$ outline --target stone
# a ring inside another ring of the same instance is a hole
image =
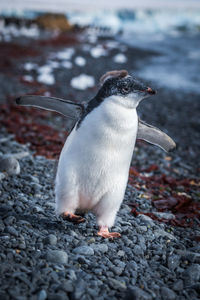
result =
[[[109,283],[110,287],[114,289],[119,290],[121,291],[126,289],[126,283],[124,281],[120,281],[113,278],[109,278]]]
[[[85,291],[86,287],[86,282],[84,280],[80,279],[78,279],[75,284],[75,288],[71,295],[71,299],[74,300],[78,300],[82,299],[82,297]]]
[[[160,289],[161,295],[163,300],[173,300],[177,299],[176,293],[172,290],[166,287],[161,287],[161,291]]]
[[[57,237],[55,235],[51,234],[49,235],[44,239],[44,243],[46,244],[55,245],[57,244]]]
[[[180,256],[178,255],[172,255],[168,257],[168,268],[173,271],[179,266],[180,262]]]
[[[6,232],[7,232],[16,237],[18,237],[18,233],[16,229],[15,228],[11,226],[7,226],[6,228]]]
[[[200,279],[200,265],[198,264],[193,264],[188,267],[187,268],[183,274],[184,280],[185,278],[185,283],[188,285],[190,285],[199,281]]]
[[[152,296],[138,287],[132,287],[134,288],[130,288],[127,290],[125,299],[132,300],[132,299],[139,300],[151,300],[152,298]]]
[[[88,246],[81,246],[74,248],[72,252],[76,254],[85,255],[87,256],[94,255],[94,251],[92,247]]]
[[[140,246],[139,245],[135,245],[133,251],[135,255],[140,256],[144,256],[144,252]]]
[[[0,158],[0,172],[5,172],[9,175],[16,175],[20,173],[20,165],[17,159],[16,159],[12,156],[8,155],[10,156],[7,156]]]
[[[46,254],[46,259],[51,262],[61,264],[66,264],[68,261],[68,257],[67,253],[61,250],[49,250]]]
[[[108,247],[107,244],[92,244],[91,246],[94,251],[98,251],[104,253],[106,253],[108,251]]]
[[[47,294],[45,290],[41,290],[38,295],[38,296],[37,300],[43,300],[47,299]]]

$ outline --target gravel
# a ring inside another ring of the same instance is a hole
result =
[[[54,209],[54,195],[53,186],[55,161],[47,159],[41,156],[33,156],[29,146],[17,143],[12,135],[8,134],[4,128],[0,128],[0,156],[11,154],[14,150],[13,158],[19,161],[21,172],[16,174],[11,174],[0,172],[0,229],[0,299],[29,299],[33,300],[56,299],[106,300],[127,299],[143,300],[160,299],[196,300],[200,298],[200,289],[199,285],[200,275],[200,250],[198,241],[192,237],[200,237],[200,232],[198,220],[192,228],[171,226],[157,221],[146,215],[134,216],[131,212],[130,202],[137,205],[138,209],[147,212],[156,212],[157,216],[169,220],[174,218],[172,212],[157,212],[146,195],[149,191],[145,185],[138,190],[133,184],[128,184],[123,203],[117,217],[113,230],[121,233],[121,238],[112,240],[103,239],[97,235],[97,227],[95,218],[90,212],[86,216],[86,222],[78,225],[65,221],[56,215]],[[133,165],[145,169],[152,165],[158,165],[160,169],[144,175],[152,175],[163,174],[177,178],[198,178],[196,163],[197,153],[185,145],[179,145],[177,151],[168,155],[158,148],[137,143],[133,160]],[[166,104],[175,105],[175,111],[180,111],[176,99],[167,91],[160,90],[160,94],[165,107],[157,105],[154,112],[156,122],[165,125],[163,117],[168,111]],[[184,134],[185,144],[191,141],[191,127],[186,126],[184,133],[179,134],[180,130],[179,123],[172,114],[168,128],[180,143]],[[127,48],[126,55],[130,65],[122,64],[123,68],[134,69],[136,65],[135,60],[140,60],[153,54],[147,51]],[[103,56],[100,64],[95,63],[96,70],[95,79],[102,75],[102,69],[117,69],[111,60]],[[67,97],[71,94],[74,99],[81,97],[88,99],[94,94],[94,90],[90,89],[82,92],[74,91],[69,87]],[[72,74],[61,69],[55,72],[57,81],[70,82]],[[54,96],[60,96],[65,98],[66,84],[58,85],[54,89]],[[87,54],[86,67],[89,75],[94,73],[94,59]],[[149,117],[148,113],[152,108],[150,102],[143,106],[147,109],[141,112],[142,116]],[[76,55],[86,58],[86,54],[79,44],[76,49]],[[72,72],[74,77],[80,75],[80,70],[78,66]],[[179,119],[184,119],[187,109],[187,102],[185,112],[181,109]],[[24,91],[22,87],[17,85],[16,89],[22,95]],[[194,138],[195,150],[198,145],[200,139]],[[117,55],[118,50],[114,49],[109,55]],[[13,90],[11,81],[8,81],[9,90]],[[194,122],[197,109],[194,109]],[[196,104],[194,96],[192,105]],[[183,192],[181,186],[179,193]],[[199,197],[196,192],[195,199]],[[26,87],[26,92],[31,91]],[[98,41],[104,43],[104,39]],[[17,68],[21,68],[20,63]]]

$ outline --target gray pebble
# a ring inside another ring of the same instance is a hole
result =
[[[41,290],[38,295],[38,300],[43,300],[47,299],[47,294],[45,290]]]
[[[16,237],[18,236],[18,232],[17,231],[14,227],[10,226],[7,226],[5,230],[7,230],[5,231]]]
[[[140,288],[138,287],[134,287],[129,289],[128,290],[126,294],[126,299],[144,300],[151,300],[152,298],[152,296]]]
[[[75,300],[79,300],[83,298],[82,297],[85,291],[86,287],[86,282],[81,279],[80,279],[76,281],[75,286],[75,290],[72,292],[71,299]]]
[[[19,163],[14,157],[10,156],[5,156],[7,157],[0,158],[0,172],[5,172],[9,175],[16,175],[20,173],[20,167]]]
[[[113,278],[110,278],[109,281],[109,286],[110,284],[111,288],[116,289],[121,291],[126,289],[126,283],[124,281],[120,281]]]
[[[199,281],[200,279],[200,265],[198,264],[192,264],[191,266],[187,267],[187,268],[183,275],[185,280],[185,282],[188,286],[189,285]]]
[[[68,257],[67,253],[61,250],[48,250],[46,254],[46,259],[51,262],[61,264],[66,264],[68,261]]]
[[[135,245],[133,251],[136,256],[144,256],[144,252],[140,246],[139,245]]]
[[[88,246],[80,246],[75,248],[74,248],[72,252],[76,254],[84,255],[88,256],[86,255],[94,255],[94,251],[92,247]]]
[[[178,255],[172,255],[168,257],[168,268],[173,271],[179,266],[180,262],[180,256]]]
[[[174,291],[166,287],[161,287],[161,295],[163,300],[175,300],[177,297]]]
[[[106,253],[108,251],[108,247],[107,244],[91,244],[91,248],[92,247],[94,251],[98,251],[104,253]]]
[[[49,235],[44,239],[44,243],[46,244],[55,245],[57,244],[57,237],[55,235],[51,234]]]

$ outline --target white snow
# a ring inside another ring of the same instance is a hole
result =
[[[92,87],[96,84],[95,83],[94,77],[84,74],[82,74],[78,76],[73,78],[70,83],[72,87],[80,90],[84,90],[90,87]]]
[[[107,51],[100,45],[98,46],[97,46],[91,49],[90,52],[91,56],[95,57],[93,58],[98,58],[102,56],[106,56],[107,55]]]
[[[38,67],[38,72],[39,74],[37,78],[38,82],[40,82],[46,84],[51,85],[55,83],[55,79],[53,74],[52,73],[52,67],[49,65],[45,65],[43,66],[39,68]]]
[[[124,54],[120,53],[116,55],[113,57],[114,62],[117,63],[125,63],[127,60],[126,56]]]
[[[74,61],[75,61],[75,64],[82,67],[83,66],[85,66],[86,62],[85,58],[81,57],[82,56],[77,56]]]
[[[51,60],[47,63],[53,68],[59,68],[60,64],[60,63],[56,61]]]
[[[56,54],[56,57],[61,60],[70,60],[73,55],[75,52],[76,51],[72,48],[65,48],[65,49],[61,51]]]
[[[70,69],[72,68],[72,63],[69,61],[62,61],[60,64],[61,66],[65,68]]]
[[[28,82],[33,82],[33,77],[30,75],[25,75],[21,78],[24,78],[22,79]]]
[[[26,71],[30,71],[37,68],[37,64],[29,62],[28,62],[24,64],[24,68]]]

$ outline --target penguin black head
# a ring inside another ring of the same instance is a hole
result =
[[[97,97],[102,100],[109,98],[113,100],[114,98],[118,101],[124,106],[132,107],[136,107],[141,100],[152,95],[157,93],[149,87],[148,87],[140,81],[133,76],[129,75],[126,70],[121,70],[119,71],[112,71],[108,72],[101,77],[100,82],[101,86],[98,92]]]

